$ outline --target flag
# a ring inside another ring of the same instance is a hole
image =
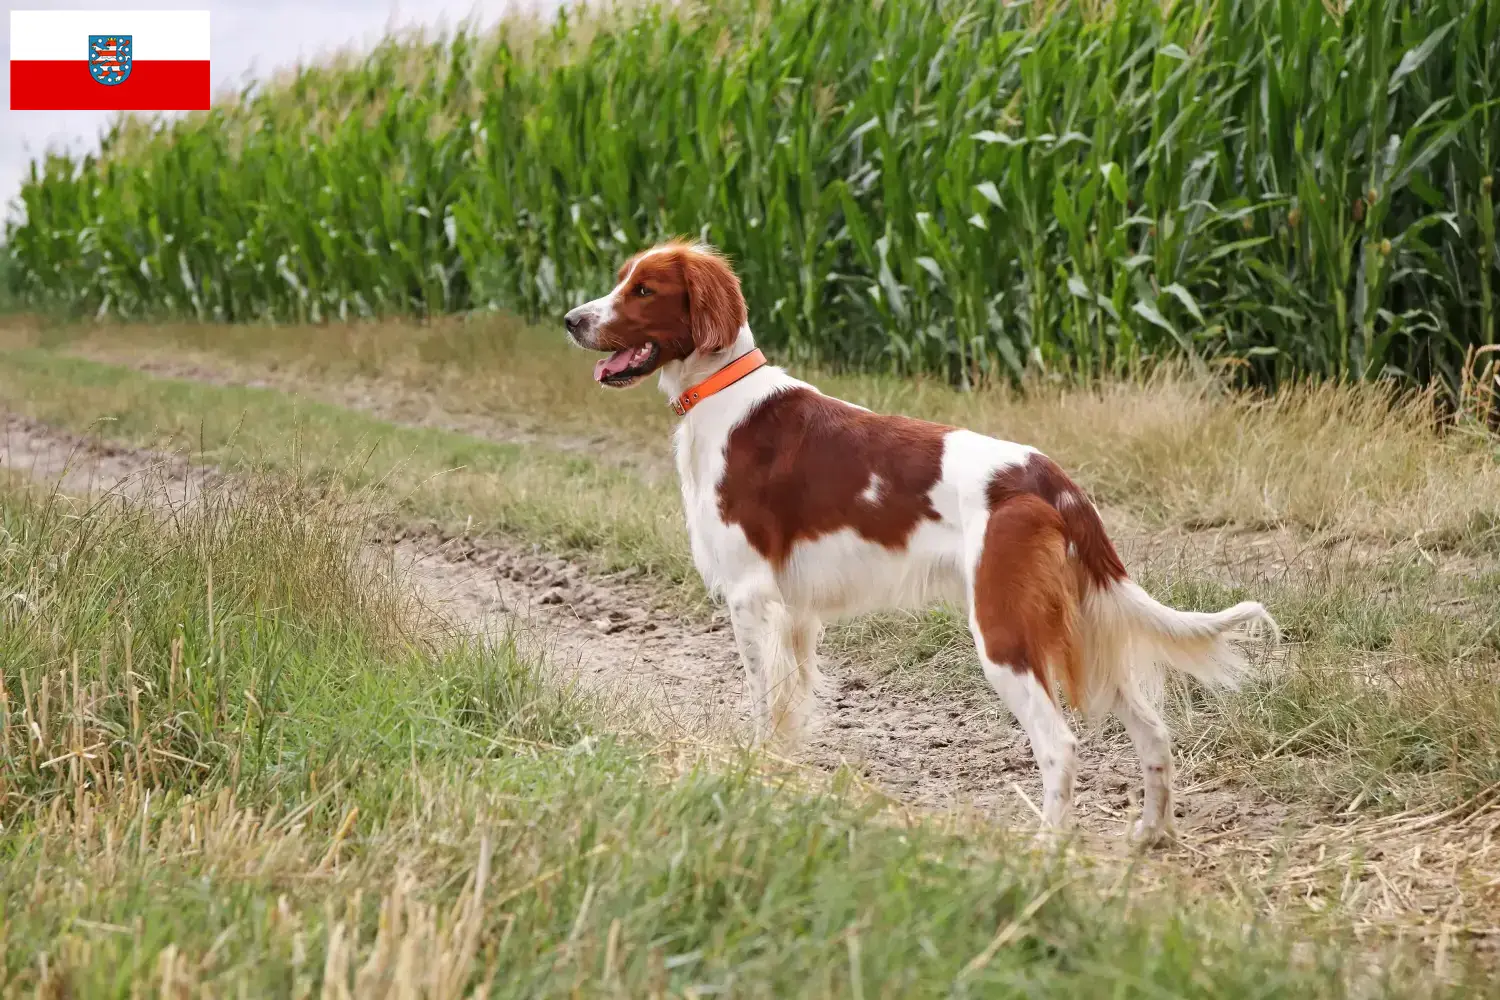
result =
[[[16,11],[10,13],[10,81],[12,110],[90,110],[165,111],[206,109],[210,106],[209,11]]]

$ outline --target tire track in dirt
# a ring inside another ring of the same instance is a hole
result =
[[[458,634],[495,636],[512,632],[525,653],[540,654],[555,672],[601,697],[654,733],[728,744],[743,741],[748,731],[748,712],[734,639],[721,615],[697,625],[662,610],[654,587],[629,571],[598,578],[531,545],[446,534],[411,525],[372,536],[369,555],[391,565]],[[829,689],[815,733],[796,758],[823,771],[845,765],[891,796],[910,805],[941,809],[974,809],[995,820],[1030,828],[1041,788],[1028,743],[998,699],[978,685],[926,693],[835,657],[825,661]],[[71,494],[110,493],[165,506],[188,504],[220,473],[170,456],[72,435],[11,414],[0,435],[0,465]],[[1137,765],[1122,734],[1080,732],[1082,747],[1076,811],[1081,831],[1118,843],[1139,797]],[[1189,837],[1226,833],[1273,835],[1288,817],[1286,808],[1223,786],[1188,793],[1179,806],[1179,825]],[[1194,783],[1186,768],[1180,785]]]

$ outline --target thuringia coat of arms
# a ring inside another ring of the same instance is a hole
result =
[[[93,79],[100,84],[111,86],[123,83],[130,75],[133,62],[133,44],[131,35],[88,35],[88,66]]]

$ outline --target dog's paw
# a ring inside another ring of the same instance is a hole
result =
[[[1173,821],[1169,818],[1159,822],[1148,823],[1144,817],[1133,822],[1128,835],[1131,845],[1138,850],[1146,850],[1170,846],[1178,842],[1179,836]]]

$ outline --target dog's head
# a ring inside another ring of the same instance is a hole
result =
[[[669,362],[684,360],[694,353],[708,354],[731,348],[748,315],[737,276],[721,254],[702,244],[672,241],[638,253],[624,263],[618,273],[616,286],[607,294],[568,311],[563,321],[569,338],[581,348],[610,353],[595,364],[594,377],[601,385],[628,388]]]

